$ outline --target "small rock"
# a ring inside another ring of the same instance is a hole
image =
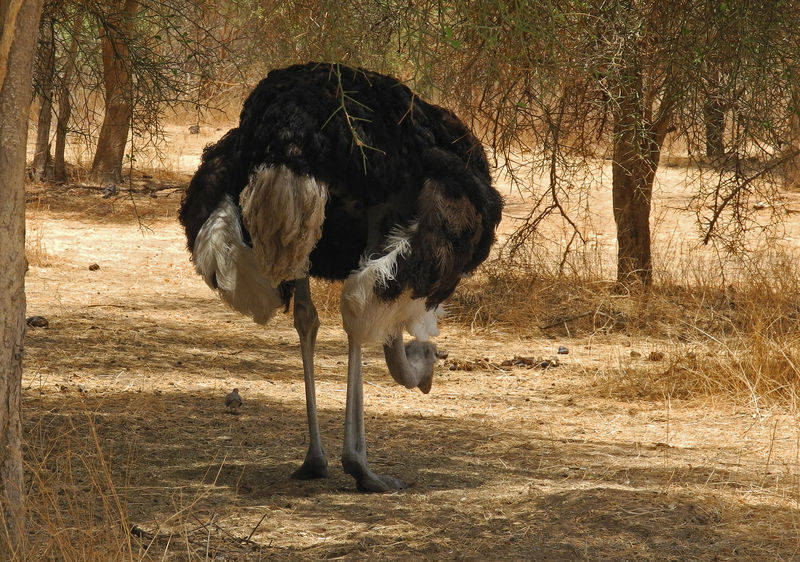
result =
[[[49,321],[45,317],[41,316],[31,316],[26,319],[26,324],[31,327],[37,328],[44,327],[49,327]]]
[[[641,353],[637,351],[631,350],[630,353],[630,357],[633,359],[637,359],[641,357]]]
[[[96,271],[100,269],[100,267],[97,263],[93,263],[87,268],[91,271]]]
[[[560,354],[565,354],[563,355],[569,354],[569,351],[567,347],[565,346],[559,346],[557,353]]]
[[[663,352],[657,351],[653,351],[649,353],[648,359],[651,361],[661,361],[664,359],[665,355]]]

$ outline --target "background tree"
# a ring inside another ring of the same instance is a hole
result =
[[[91,169],[91,179],[97,183],[118,182],[122,181],[122,165],[133,113],[134,87],[130,46],[133,35],[135,19],[140,8],[139,0],[125,0],[110,3],[110,9],[100,26],[100,35],[105,97],[105,113],[97,143],[97,147]]]
[[[58,81],[59,85],[57,119],[55,146],[53,158],[53,179],[57,182],[64,183],[67,179],[65,157],[66,142],[72,110],[71,88],[73,84],[73,79],[78,51],[78,38],[83,22],[83,13],[76,13],[73,18],[71,32],[67,38],[69,44]]]
[[[687,152],[700,180],[693,202],[706,242],[719,241],[727,248],[743,248],[754,198],[773,199],[781,166],[794,152],[779,154],[791,137],[787,110],[798,81],[790,62],[798,60],[796,30],[800,19],[792,2],[645,2],[636,0],[509,3],[492,1],[442,3],[422,0],[402,6],[387,1],[396,9],[398,42],[416,68],[415,81],[436,91],[484,133],[483,139],[517,182],[533,186],[538,177],[547,179],[544,192],[532,191],[534,208],[508,246],[514,252],[524,251],[543,218],[556,212],[575,232],[573,239],[582,239],[582,233],[566,202],[586,199],[583,191],[595,181],[590,174],[603,156],[611,158],[613,202],[618,244],[617,281],[626,285],[652,282],[650,214],[654,181],[666,141]],[[709,140],[716,155],[712,163],[706,159]]]
[[[24,537],[24,487],[21,443],[22,437],[20,402],[25,306],[24,277],[27,266],[25,255],[25,209],[24,186],[27,131],[27,114],[32,92],[32,68],[37,37],[30,31],[38,28],[42,1],[32,0],[0,0],[0,19],[3,23],[0,41],[0,119],[0,305],[0,385],[0,496],[2,519],[0,530],[0,558],[11,559]]]
[[[54,88],[56,67],[55,52],[54,14],[50,11],[46,11],[41,19],[39,33],[38,55],[36,59],[35,72],[36,91],[39,93],[40,105],[37,126],[37,134],[33,162],[33,173],[37,180],[44,180],[48,174],[48,169],[51,165],[51,142],[50,133],[53,111]]]
[[[227,94],[220,85],[241,84],[241,76],[237,74],[242,53],[227,50],[227,44],[239,41],[237,24],[253,15],[241,15],[236,2],[220,5],[202,0],[169,0],[162,2],[123,0],[108,3],[91,0],[49,0],[44,7],[54,23],[55,78],[51,83],[37,79],[37,91],[41,99],[49,101],[57,97],[60,117],[57,122],[54,166],[63,171],[63,151],[66,131],[81,139],[94,153],[90,175],[96,183],[120,182],[126,153],[133,158],[140,149],[157,147],[161,137],[165,110],[191,103],[195,111],[202,112]],[[39,52],[40,68],[52,68],[53,60],[45,46],[52,43],[41,40]],[[49,130],[44,120],[50,118],[52,111],[42,104],[40,134],[49,141]],[[220,54],[228,56],[226,65],[220,63]],[[46,147],[38,151],[46,155]],[[103,117],[98,124],[97,114]]]
[[[91,14],[85,27],[98,33],[81,36],[74,73],[82,98],[73,129],[94,140],[91,106],[102,74],[106,80],[105,115],[118,100],[127,96],[117,121],[115,144],[101,128],[94,168],[96,181],[118,180],[125,152],[131,155],[160,135],[164,109],[189,102],[199,123],[204,108],[224,103],[235,109],[245,94],[271,68],[309,60],[336,61],[396,74],[422,94],[454,108],[479,132],[501,168],[510,173],[516,185],[530,190],[533,209],[506,249],[514,254],[525,253],[542,220],[555,213],[574,232],[566,247],[585,239],[581,218],[588,216],[586,190],[601,180],[602,159],[609,159],[618,250],[617,279],[621,284],[650,284],[653,274],[650,225],[652,195],[663,149],[671,144],[686,152],[701,179],[692,202],[707,240],[736,249],[748,228],[752,198],[772,198],[779,174],[785,171],[788,184],[799,146],[793,99],[800,81],[793,64],[799,57],[795,31],[800,21],[793,3],[606,0],[543,2],[404,0],[241,0],[220,5],[203,0],[93,2],[89,0],[67,0],[76,13]],[[55,38],[81,35],[62,25]],[[100,29],[105,36],[105,58],[96,47]],[[60,53],[67,52],[68,40],[56,41]]]

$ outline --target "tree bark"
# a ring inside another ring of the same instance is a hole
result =
[[[705,127],[706,155],[711,158],[717,158],[723,156],[724,152],[725,109],[723,102],[718,99],[710,99],[705,102],[703,106],[703,114]]]
[[[0,38],[0,114],[0,123],[0,494],[0,559],[17,558],[25,536],[25,499],[22,456],[22,433],[20,404],[25,308],[24,277],[27,266],[25,255],[25,209],[24,186],[28,115],[32,93],[32,71],[42,0],[0,0],[0,21],[4,21]]]
[[[614,141],[612,167],[612,193],[614,217],[617,230],[618,250],[617,281],[625,287],[637,282],[646,286],[650,284],[652,279],[651,234],[649,224],[652,195],[652,189],[656,165],[639,153],[640,148],[630,134],[623,133]],[[615,129],[621,127],[615,124]]]
[[[33,172],[36,179],[41,180],[46,178],[51,162],[51,154],[50,131],[52,122],[55,66],[55,56],[54,23],[51,17],[45,16],[40,27],[39,38],[39,55],[36,62],[36,75],[39,88],[40,106],[38,117],[37,136],[33,161]]]
[[[789,115],[790,139],[785,151],[787,154],[793,151],[800,149],[800,89],[796,88],[792,91],[790,112]],[[787,189],[800,189],[800,156],[789,158],[784,166],[784,184]]]
[[[99,184],[111,182],[116,183],[122,181],[122,166],[133,110],[133,90],[130,51],[128,45],[133,32],[135,17],[139,9],[139,0],[114,1],[111,13],[101,29],[101,40],[105,93],[105,112],[91,171],[91,180]]]
[[[614,130],[612,164],[612,198],[618,245],[617,282],[626,287],[638,284],[645,286],[651,285],[653,268],[651,250],[650,213],[654,180],[666,131],[666,114],[656,124],[650,119],[651,110],[644,96],[641,73],[632,64],[623,75],[619,90],[620,94],[614,113]]]
[[[718,158],[724,155],[724,140],[726,103],[723,96],[726,89],[725,79],[720,68],[721,64],[716,57],[707,58],[702,80],[705,97],[702,108],[705,133],[706,156],[710,158]]]
[[[71,102],[69,90],[69,82],[64,81],[60,88],[56,132],[56,138],[53,159],[53,180],[60,183],[64,183],[67,179],[66,174],[65,155],[66,139],[69,121],[71,117]]]
[[[78,34],[83,22],[83,15],[76,15],[72,31],[72,36],[68,55],[63,72],[60,78],[58,110],[56,132],[56,138],[53,167],[53,179],[57,182],[66,182],[65,150],[68,127],[72,109],[70,91],[77,53],[78,45]]]

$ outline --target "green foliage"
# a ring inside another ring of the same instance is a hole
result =
[[[333,68],[337,79],[337,95],[340,99],[340,104],[334,112],[325,122],[322,127],[324,129],[335,116],[341,113],[344,118],[352,137],[353,143],[359,150],[362,156],[362,162],[365,175],[367,171],[367,159],[366,150],[372,150],[380,153],[385,154],[382,150],[365,143],[361,137],[355,125],[358,122],[369,122],[368,119],[351,114],[347,108],[348,103],[357,105],[371,113],[373,110],[352,96],[353,92],[348,90],[344,90],[341,77],[341,65],[337,64]]]
[[[586,177],[592,160],[609,154],[615,135],[630,134],[642,151],[669,139],[686,149],[693,163],[716,172],[716,181],[704,181],[692,201],[711,241],[717,237],[733,248],[748,225],[750,200],[770,196],[782,167],[775,162],[799,146],[789,117],[800,86],[799,4],[793,2],[593,0],[237,0],[215,3],[205,0],[142,0],[130,47],[136,88],[135,139],[156,135],[166,107],[189,104],[197,115],[214,106],[235,110],[251,87],[271,69],[314,59],[395,74],[421,94],[453,109],[480,135],[497,165],[510,173],[516,185],[532,189],[534,207],[518,242],[523,245],[545,215],[557,213],[580,233],[578,218],[567,215],[563,201],[582,198],[581,192],[601,179]],[[88,0],[50,1],[47,7],[55,16],[60,69],[74,63],[80,80],[74,92],[83,102],[83,121],[72,128],[93,136],[92,121],[102,76],[97,35],[117,3]],[[723,148],[714,159],[706,158],[709,118],[719,114]],[[81,48],[75,61],[63,59],[74,30],[71,22],[81,14],[84,18],[78,32]],[[543,174],[548,180],[542,188],[529,188]]]
[[[647,2],[638,0],[539,2],[440,2],[423,0],[406,6],[399,28],[409,76],[423,93],[430,93],[465,117],[491,148],[498,164],[504,165],[519,185],[533,185],[532,179],[544,174],[550,178],[543,191],[532,193],[539,204],[526,223],[535,227],[547,213],[564,211],[559,201],[580,197],[590,159],[608,154],[614,137],[614,123],[626,122],[639,147],[661,146],[667,134],[676,146],[685,146],[692,163],[715,172],[716,180],[703,182],[693,201],[709,241],[718,240],[726,247],[740,247],[750,223],[753,199],[771,199],[780,181],[782,158],[790,158],[797,141],[789,120],[792,97],[800,88],[798,29],[800,25],[800,7],[791,3],[711,2]],[[712,160],[706,158],[707,113],[713,105],[722,115],[724,151]],[[524,228],[519,232],[524,238],[536,228]]]

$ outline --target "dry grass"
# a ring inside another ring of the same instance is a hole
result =
[[[686,278],[683,284],[658,284],[653,291],[621,293],[615,283],[595,277],[543,277],[522,268],[509,268],[507,263],[494,262],[487,265],[478,276],[462,284],[448,308],[453,319],[474,329],[512,333],[524,338],[587,338],[595,340],[604,336],[620,335],[631,341],[647,342],[621,357],[617,364],[596,374],[597,390],[610,396],[698,398],[715,395],[751,403],[755,408],[767,404],[796,407],[800,384],[800,271],[787,255],[772,255],[750,264],[751,277],[741,278],[737,284],[696,285]]]
[[[29,266],[42,267],[50,267],[54,265],[52,257],[46,246],[45,239],[45,233],[46,225],[44,221],[36,217],[41,216],[40,210],[35,207],[27,223],[27,228],[25,244],[25,249],[26,257]]]
[[[29,538],[24,558],[71,560],[132,559],[133,553],[127,517],[127,506],[126,487],[115,482],[116,462],[125,467],[124,459],[116,459],[108,448],[113,445],[103,441],[98,435],[98,423],[91,411],[77,412],[72,410],[66,413],[41,412],[29,429],[26,450],[26,473],[30,479],[28,496],[29,516],[28,528]]]
[[[313,289],[322,320],[318,346],[318,390],[322,435],[330,457],[331,478],[315,482],[294,482],[287,477],[303,457],[306,438],[300,358],[290,315],[262,330],[225,309],[192,272],[174,216],[180,196],[178,178],[137,178],[132,190],[107,199],[91,187],[35,187],[29,191],[28,313],[47,316],[51,327],[27,333],[23,396],[29,535],[19,560],[234,560],[346,558],[405,559],[793,559],[800,553],[800,431],[797,424],[798,360],[797,272],[793,260],[774,255],[747,265],[751,274],[722,284],[711,271],[688,268],[661,280],[655,292],[621,295],[595,268],[568,275],[490,264],[454,294],[439,342],[449,353],[428,396],[396,387],[386,375],[379,349],[365,351],[367,439],[372,466],[412,483],[410,490],[387,496],[360,496],[338,466],[344,403],[346,343],[338,321],[338,286],[315,283]],[[235,385],[246,400],[240,416],[226,415],[221,399]],[[561,344],[570,350],[552,370],[509,359],[554,356]],[[582,264],[602,262],[588,255]]]

